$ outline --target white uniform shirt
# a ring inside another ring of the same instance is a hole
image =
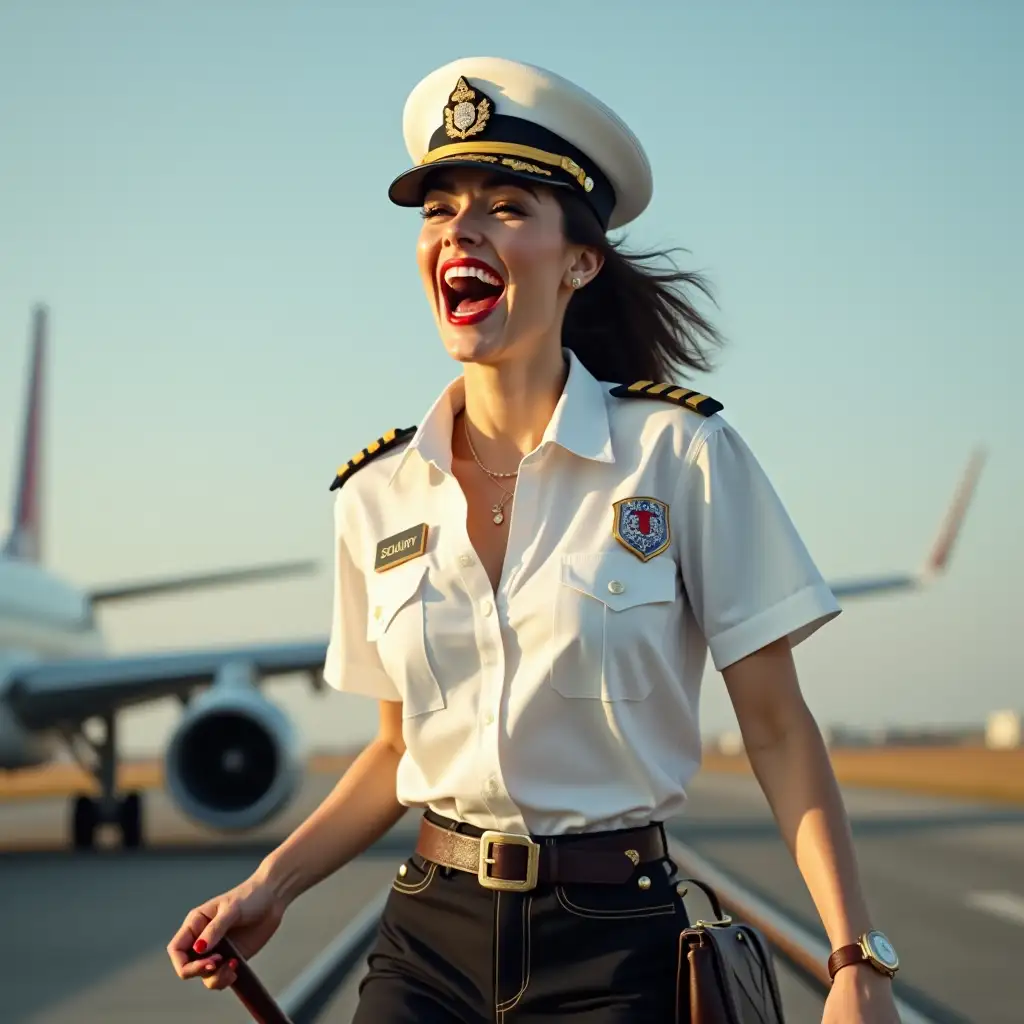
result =
[[[708,417],[656,399],[615,397],[568,351],[570,375],[541,442],[520,464],[503,572],[496,594],[468,539],[465,496],[451,471],[452,420],[465,403],[461,377],[446,388],[409,442],[379,456],[346,481],[336,496],[335,601],[324,679],[339,690],[402,703],[406,750],[397,771],[398,800],[482,827],[538,835],[623,828],[678,814],[700,762],[699,690],[708,650],[719,670],[785,635],[795,646],[840,611],[766,476],[741,438],[719,413]],[[645,562],[613,535],[613,503],[635,496],[659,499],[668,508],[668,546]],[[425,522],[429,530],[424,554],[376,573],[373,564],[378,542]]]

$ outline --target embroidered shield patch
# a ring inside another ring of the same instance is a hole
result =
[[[632,497],[616,501],[613,506],[613,534],[620,543],[643,561],[647,561],[664,551],[670,544],[669,508],[667,504],[656,499],[647,497]]]

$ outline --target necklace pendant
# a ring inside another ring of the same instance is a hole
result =
[[[497,525],[501,525],[504,521],[504,517],[503,513],[499,510],[494,514],[493,518],[493,522]]]

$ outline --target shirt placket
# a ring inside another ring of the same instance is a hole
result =
[[[512,567],[502,576],[496,592],[492,593],[487,573],[474,552],[465,529],[461,532],[464,551],[457,557],[473,607],[474,627],[479,660],[480,684],[476,718],[476,765],[480,799],[491,814],[500,819],[521,819],[521,813],[512,800],[505,784],[501,762],[502,715],[508,684],[503,632],[509,621],[509,597],[521,569],[521,561],[532,524],[532,501],[530,494],[535,488],[536,466],[531,473],[530,466],[538,458],[536,453],[522,463],[516,489],[516,500],[510,520],[505,564]]]

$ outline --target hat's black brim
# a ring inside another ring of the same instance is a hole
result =
[[[530,183],[565,189],[571,189],[571,185],[554,177],[511,169],[504,166],[494,166],[488,163],[470,159],[451,158],[413,167],[399,175],[389,186],[388,196],[393,204],[403,207],[415,207],[421,205],[424,198],[426,181],[428,176],[452,167],[471,169],[498,177],[524,181]]]

